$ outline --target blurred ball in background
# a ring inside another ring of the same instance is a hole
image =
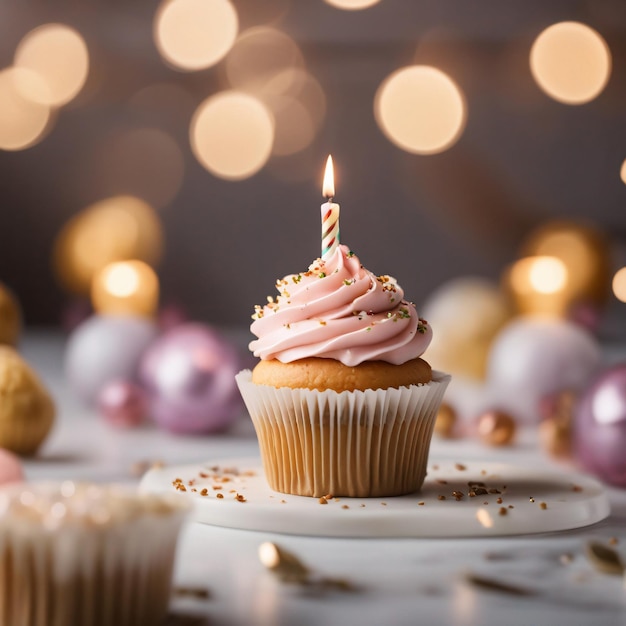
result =
[[[626,363],[620,363],[602,371],[582,394],[576,407],[572,424],[572,440],[574,456],[585,469],[595,474],[607,482],[622,487],[626,487],[626,406]]]
[[[157,326],[146,318],[126,316],[116,316],[94,315],[75,329],[68,339],[65,356],[65,370],[68,383],[71,389],[87,403],[94,404],[99,393],[105,385],[117,379],[135,380],[141,356],[157,335]]]
[[[56,239],[53,256],[55,272],[62,287],[71,293],[79,295],[89,295],[94,275],[109,263],[132,259],[142,261],[154,267],[162,257],[163,235],[160,220],[152,207],[138,198],[131,196],[117,196],[95,203],[72,218],[64,227]]]
[[[230,426],[241,410],[241,404],[234,377],[240,368],[236,351],[225,339],[210,327],[197,323],[187,323],[175,327],[158,338],[145,353],[141,363],[141,381],[150,395],[150,415],[157,425],[171,432],[182,434],[209,433],[221,431]]]
[[[436,369],[445,371],[452,374],[481,380],[485,377],[488,357],[492,341],[497,333],[513,315],[513,310],[498,286],[485,279],[477,277],[461,277],[445,283],[435,290],[424,303],[420,313],[433,328],[433,339],[423,357]]]
[[[13,293],[7,286],[0,282],[0,344],[7,344],[13,346],[17,344],[21,330],[22,325],[21,312],[17,299]]]
[[[549,394],[565,390],[577,390],[584,387],[600,366],[600,348],[596,340],[585,330],[569,321],[539,317],[526,316],[517,318],[505,327],[495,339],[489,356],[487,382],[490,394],[497,404],[517,418],[536,424],[540,418],[540,400]]]

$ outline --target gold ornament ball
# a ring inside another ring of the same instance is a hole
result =
[[[464,377],[481,380],[485,378],[489,353],[493,339],[513,315],[513,308],[497,284],[483,278],[471,276],[465,276],[448,281],[435,290],[424,303],[420,312],[436,331],[424,357],[437,369]]]
[[[441,438],[445,439],[452,438],[454,434],[455,427],[457,420],[457,416],[456,412],[452,406],[446,403],[442,403],[437,414],[434,429],[434,434]]]
[[[571,432],[571,420],[561,417],[555,417],[543,420],[539,425],[539,440],[542,448],[547,454],[556,459],[564,460],[570,458],[572,453]]]
[[[0,447],[21,455],[31,455],[35,453],[48,434],[54,422],[55,410],[53,400],[39,379],[37,375],[13,348],[6,346],[0,346]]]
[[[22,325],[20,308],[17,300],[14,294],[7,286],[0,282],[0,344],[7,344],[14,347],[17,344],[21,330]]]
[[[486,444],[490,446],[504,446],[512,444],[515,438],[517,428],[516,423],[513,417],[507,413],[497,410],[491,410],[484,413],[478,418],[477,431],[479,438]]]
[[[157,264],[161,257],[163,244],[163,236],[161,222],[153,208],[142,200],[131,196],[117,196],[98,202],[79,213],[66,224],[56,239],[53,255],[55,273],[62,287],[71,293],[79,295],[89,295],[94,275],[105,266],[112,262],[131,259],[141,260],[151,265]]]

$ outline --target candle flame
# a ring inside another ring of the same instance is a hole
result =
[[[334,178],[334,174],[332,156],[329,154],[326,164],[323,182],[323,196],[330,199],[334,197],[335,193]]]

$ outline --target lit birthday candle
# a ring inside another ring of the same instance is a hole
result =
[[[322,227],[322,260],[327,260],[333,255],[340,242],[339,218],[340,206],[332,201],[335,192],[334,185],[334,178],[332,157],[329,155],[327,160],[323,182],[323,196],[327,198],[327,202],[321,205]]]

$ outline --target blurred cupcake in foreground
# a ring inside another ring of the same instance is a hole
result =
[[[72,624],[108,626],[160,625],[167,612],[177,535],[188,509],[188,503],[175,497],[137,495],[134,491],[120,487],[64,482],[6,486],[0,490],[0,623],[27,626],[54,624]]]

